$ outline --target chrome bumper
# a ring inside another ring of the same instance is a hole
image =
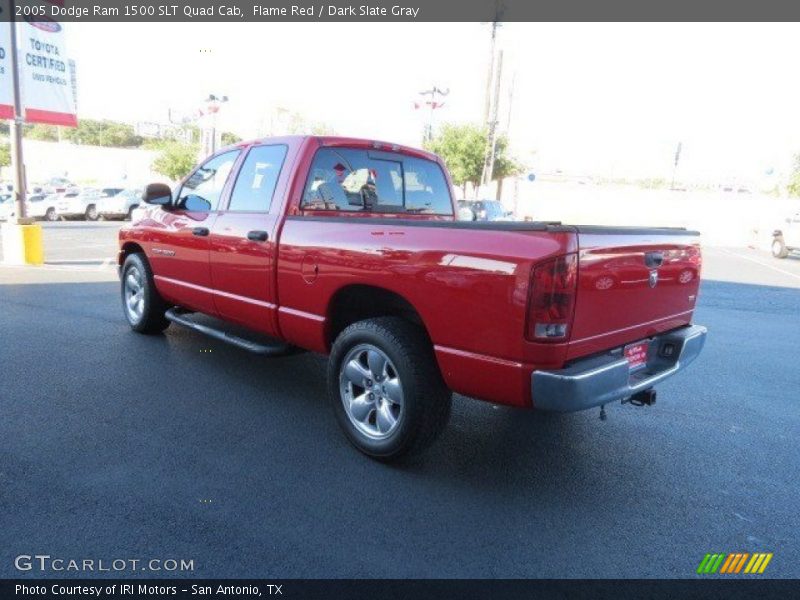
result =
[[[650,342],[646,365],[632,373],[620,347],[606,354],[576,361],[568,367],[557,371],[534,371],[531,376],[533,407],[539,409],[563,412],[577,411],[625,399],[658,383],[685,367],[699,355],[705,343],[707,328],[697,325],[692,325],[650,338]]]

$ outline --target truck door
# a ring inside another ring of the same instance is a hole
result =
[[[272,202],[282,192],[289,174],[282,167],[287,155],[287,145],[253,145],[243,160],[231,192],[226,210],[220,211],[211,231],[210,242],[210,264],[215,306],[218,316],[272,336],[277,332],[276,297],[273,271],[277,249],[277,230],[280,219],[281,202]]]
[[[168,298],[174,299],[178,304],[203,313],[215,314],[209,262],[210,233],[229,176],[241,150],[234,150],[214,156],[201,165],[183,182],[175,197],[175,209],[162,212],[162,227],[154,231],[150,257],[158,289]]]

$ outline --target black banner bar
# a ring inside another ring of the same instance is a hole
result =
[[[551,0],[547,1],[525,0],[368,0],[364,2],[319,2],[315,0],[133,0],[16,0],[14,10],[18,18],[102,22],[288,22],[331,22],[342,21],[359,22],[402,22],[569,21],[761,21],[800,21],[800,3],[786,0],[733,1],[717,0]],[[9,13],[5,11],[0,20],[9,21]]]
[[[379,580],[142,580],[133,579],[0,580],[0,598],[51,598],[55,599],[94,598],[110,599],[169,598],[175,599],[202,598],[260,598],[322,600],[421,600],[451,598],[463,600],[508,600],[541,598],[588,599],[592,600],[633,598],[640,599],[715,599],[756,598],[763,600],[791,597],[798,589],[798,580],[774,580],[733,577],[690,580]]]

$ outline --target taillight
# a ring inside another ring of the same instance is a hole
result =
[[[526,337],[532,341],[562,341],[567,339],[574,312],[577,282],[578,256],[573,253],[543,262],[534,268],[529,289],[529,305],[527,318]]]

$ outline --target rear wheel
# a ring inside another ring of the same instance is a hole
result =
[[[384,317],[357,322],[347,328],[337,337],[332,350],[328,370],[329,393],[337,419],[351,443],[367,455],[388,462],[410,452],[421,451],[432,443],[445,426],[450,415],[451,395],[440,375],[430,342],[420,328],[400,318]]]
[[[132,221],[132,216],[134,211],[138,206],[139,205],[135,205],[130,207],[127,213],[127,220]]]
[[[784,240],[782,236],[776,236],[773,241],[772,246],[772,255],[777,258],[786,258],[789,254],[789,250],[786,246]]]
[[[96,205],[92,204],[87,207],[84,217],[88,221],[95,221],[98,219],[99,215],[97,210]]]
[[[48,221],[53,222],[58,220],[58,216],[54,208],[50,207],[51,208],[48,208],[45,214],[45,219]]]
[[[165,317],[165,313],[168,307],[156,290],[154,283],[151,269],[144,255],[136,253],[128,256],[123,265],[121,280],[121,290],[123,309],[126,317],[132,329],[137,332],[149,334],[162,332],[171,323]]]

